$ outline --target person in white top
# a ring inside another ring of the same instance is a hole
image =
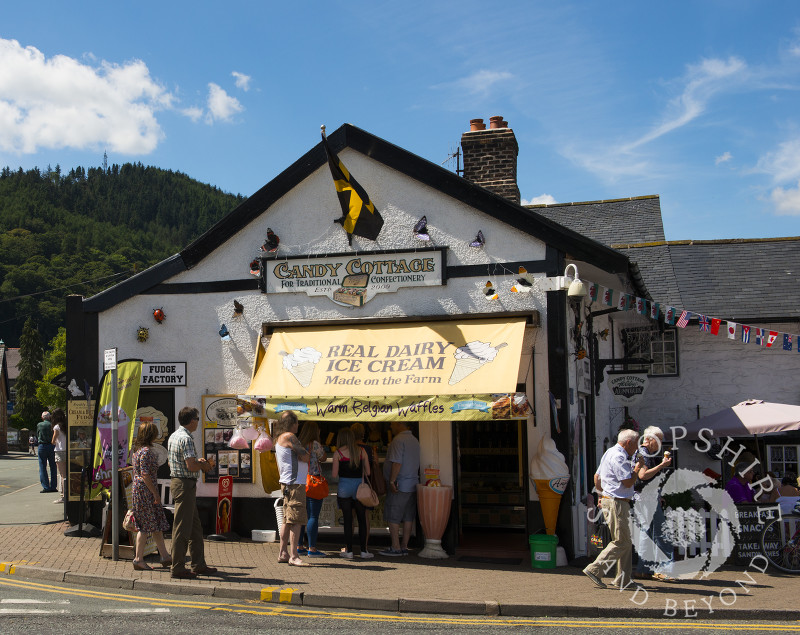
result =
[[[278,421],[281,432],[275,444],[276,459],[280,476],[279,480],[284,498],[283,510],[284,514],[283,524],[280,530],[280,542],[278,562],[298,566],[308,566],[300,559],[297,551],[301,527],[307,523],[306,501],[305,492],[310,454],[300,442],[296,435],[298,431],[299,424],[296,414],[290,410],[282,412]]]
[[[55,460],[59,475],[59,490],[61,497],[52,502],[57,504],[64,502],[65,491],[65,484],[67,477],[67,470],[66,417],[63,409],[59,408],[52,413],[51,420],[53,427],[52,443],[55,447]]]
[[[601,508],[612,539],[595,560],[582,571],[599,588],[606,588],[601,578],[616,566],[614,585],[625,589],[632,581],[632,544],[630,526],[630,506],[637,474],[643,464],[641,458],[634,467],[631,463],[631,457],[637,449],[638,435],[637,431],[625,429],[619,432],[617,443],[606,451],[594,476],[595,489],[601,494]]]

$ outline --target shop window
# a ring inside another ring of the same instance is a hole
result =
[[[788,473],[798,474],[798,452],[800,446],[796,445],[767,445],[768,466],[768,470],[773,472],[779,479]]]
[[[648,358],[652,360],[652,364],[628,364],[628,370],[646,370],[650,376],[678,376],[677,330],[669,328],[662,330],[656,327],[623,329],[622,334],[627,357]]]

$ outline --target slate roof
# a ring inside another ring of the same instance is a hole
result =
[[[721,319],[764,322],[800,319],[800,303],[797,298],[800,287],[800,238],[746,239],[702,241],[665,241],[658,196],[564,204],[528,206],[550,219],[580,232],[625,254],[637,267],[653,301]]]

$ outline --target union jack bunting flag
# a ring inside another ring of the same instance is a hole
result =
[[[790,334],[784,334],[783,343],[783,349],[789,351],[793,350],[792,349],[792,335]]]
[[[746,344],[750,342],[750,335],[751,327],[747,325],[741,325],[742,333],[741,337],[742,341],[742,342]]]
[[[682,311],[677,321],[677,326],[681,328],[685,328],[692,314],[688,311]]]
[[[710,321],[708,317],[704,315],[699,315],[699,328],[701,332],[710,332]]]

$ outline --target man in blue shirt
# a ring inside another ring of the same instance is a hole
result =
[[[635,430],[620,430],[617,444],[608,449],[601,459],[600,465],[594,477],[595,488],[601,495],[601,508],[612,539],[595,560],[582,571],[599,588],[605,588],[602,578],[616,565],[616,573],[613,585],[625,589],[632,581],[632,544],[630,526],[630,506],[634,493],[634,484],[637,478],[636,473],[642,465],[641,460],[634,467],[631,462],[631,457],[637,449],[638,434]]]
[[[394,420],[391,424],[393,439],[389,446],[384,466],[384,472],[388,485],[388,489],[384,509],[384,518],[389,526],[392,546],[380,552],[381,555],[395,557],[408,555],[408,545],[416,512],[416,487],[419,482],[420,452],[420,444],[405,422]],[[403,526],[402,545],[400,539],[400,526],[401,522]]]

